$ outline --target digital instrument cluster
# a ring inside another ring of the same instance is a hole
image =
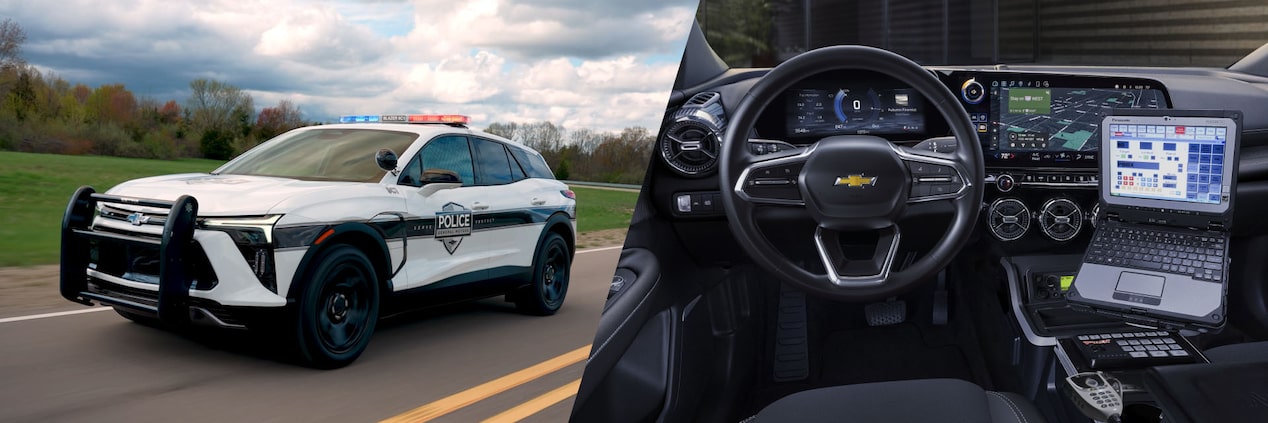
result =
[[[916,90],[908,88],[889,88],[862,86],[833,86],[826,84],[817,84],[811,87],[793,88],[783,94],[786,107],[785,132],[791,138],[810,137],[822,137],[836,135],[863,135],[868,134],[885,135],[921,133],[926,129],[924,99]]]

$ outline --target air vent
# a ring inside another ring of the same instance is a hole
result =
[[[1044,234],[1056,241],[1067,241],[1074,238],[1079,233],[1084,219],[1082,211],[1079,206],[1070,200],[1062,198],[1055,198],[1046,202],[1039,213],[1039,223]]]
[[[676,111],[667,123],[659,141],[660,156],[670,168],[681,175],[695,177],[707,175],[716,168],[721,145],[719,136],[725,128],[724,113],[718,93],[714,92],[696,94]]]
[[[720,97],[719,93],[715,92],[706,92],[702,93],[698,93],[686,102],[686,105],[703,106],[712,103],[716,103]]]
[[[1000,198],[991,204],[988,211],[988,224],[992,235],[1003,241],[1011,241],[1021,238],[1029,228],[1031,219],[1030,211],[1024,203],[1019,200],[1010,198]]]
[[[1100,214],[1101,207],[1098,201],[1091,210],[1091,214],[1088,219],[1090,222],[1092,227],[1096,228],[1098,223],[1097,220]]]

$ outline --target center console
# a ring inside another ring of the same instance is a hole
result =
[[[1067,303],[1065,297],[1082,258],[1081,254],[1004,257],[1001,262],[1007,276],[1014,315],[1028,342],[1035,346],[1056,346],[1059,338],[1066,338],[1094,332],[1130,332],[1135,329],[1117,320],[1100,315],[1074,310]]]
[[[1082,258],[1080,254],[1005,257],[1000,261],[1006,272],[1014,315],[1027,340],[1041,354],[1023,372],[1041,383],[1059,404],[1070,406],[1095,421],[1126,423],[1223,422],[1268,422],[1268,354],[1260,362],[1244,363],[1213,362],[1181,332],[1135,327],[1109,317],[1073,310],[1066,304],[1065,294]]]
[[[1162,421],[1162,410],[1148,386],[1146,370],[1153,366],[1207,363],[1207,358],[1180,333],[1130,326],[1117,319],[1072,309],[1067,303],[1065,296],[1082,259],[1082,254],[1007,256],[1000,261],[1007,276],[1014,316],[1029,344],[1047,353],[1041,353],[1039,361],[1030,364],[1041,368],[1024,372],[1045,380],[1051,395],[1058,386],[1064,403],[1074,405],[1085,415],[1098,421],[1135,422],[1157,423]],[[1114,382],[1117,408],[1109,411],[1110,403],[1104,396],[1109,394],[1100,388],[1081,385],[1098,374]],[[1110,414],[1115,416],[1113,420],[1107,420]]]

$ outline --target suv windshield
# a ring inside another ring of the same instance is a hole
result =
[[[371,129],[323,128],[289,132],[264,143],[218,169],[215,173],[284,177],[306,180],[324,180],[358,182],[379,182],[386,172],[378,167],[375,156],[380,149],[390,149],[397,154],[402,154],[419,136],[413,133]]]
[[[869,45],[899,53],[923,65],[992,65],[1001,63],[1067,65],[1226,67],[1268,41],[1268,9],[1255,2],[1180,0],[1157,6],[1136,1],[1119,0],[1069,1],[1035,0],[702,0],[696,17],[710,45],[731,68],[771,67],[802,52],[819,47],[848,44]]]

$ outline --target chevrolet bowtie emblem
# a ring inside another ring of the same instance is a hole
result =
[[[126,220],[135,226],[139,226],[148,223],[150,219],[150,217],[143,214],[144,213],[136,212],[126,217],[128,218]]]
[[[834,186],[846,186],[852,188],[857,187],[872,186],[876,185],[877,177],[869,177],[861,175],[850,175],[846,177],[837,177]]]

